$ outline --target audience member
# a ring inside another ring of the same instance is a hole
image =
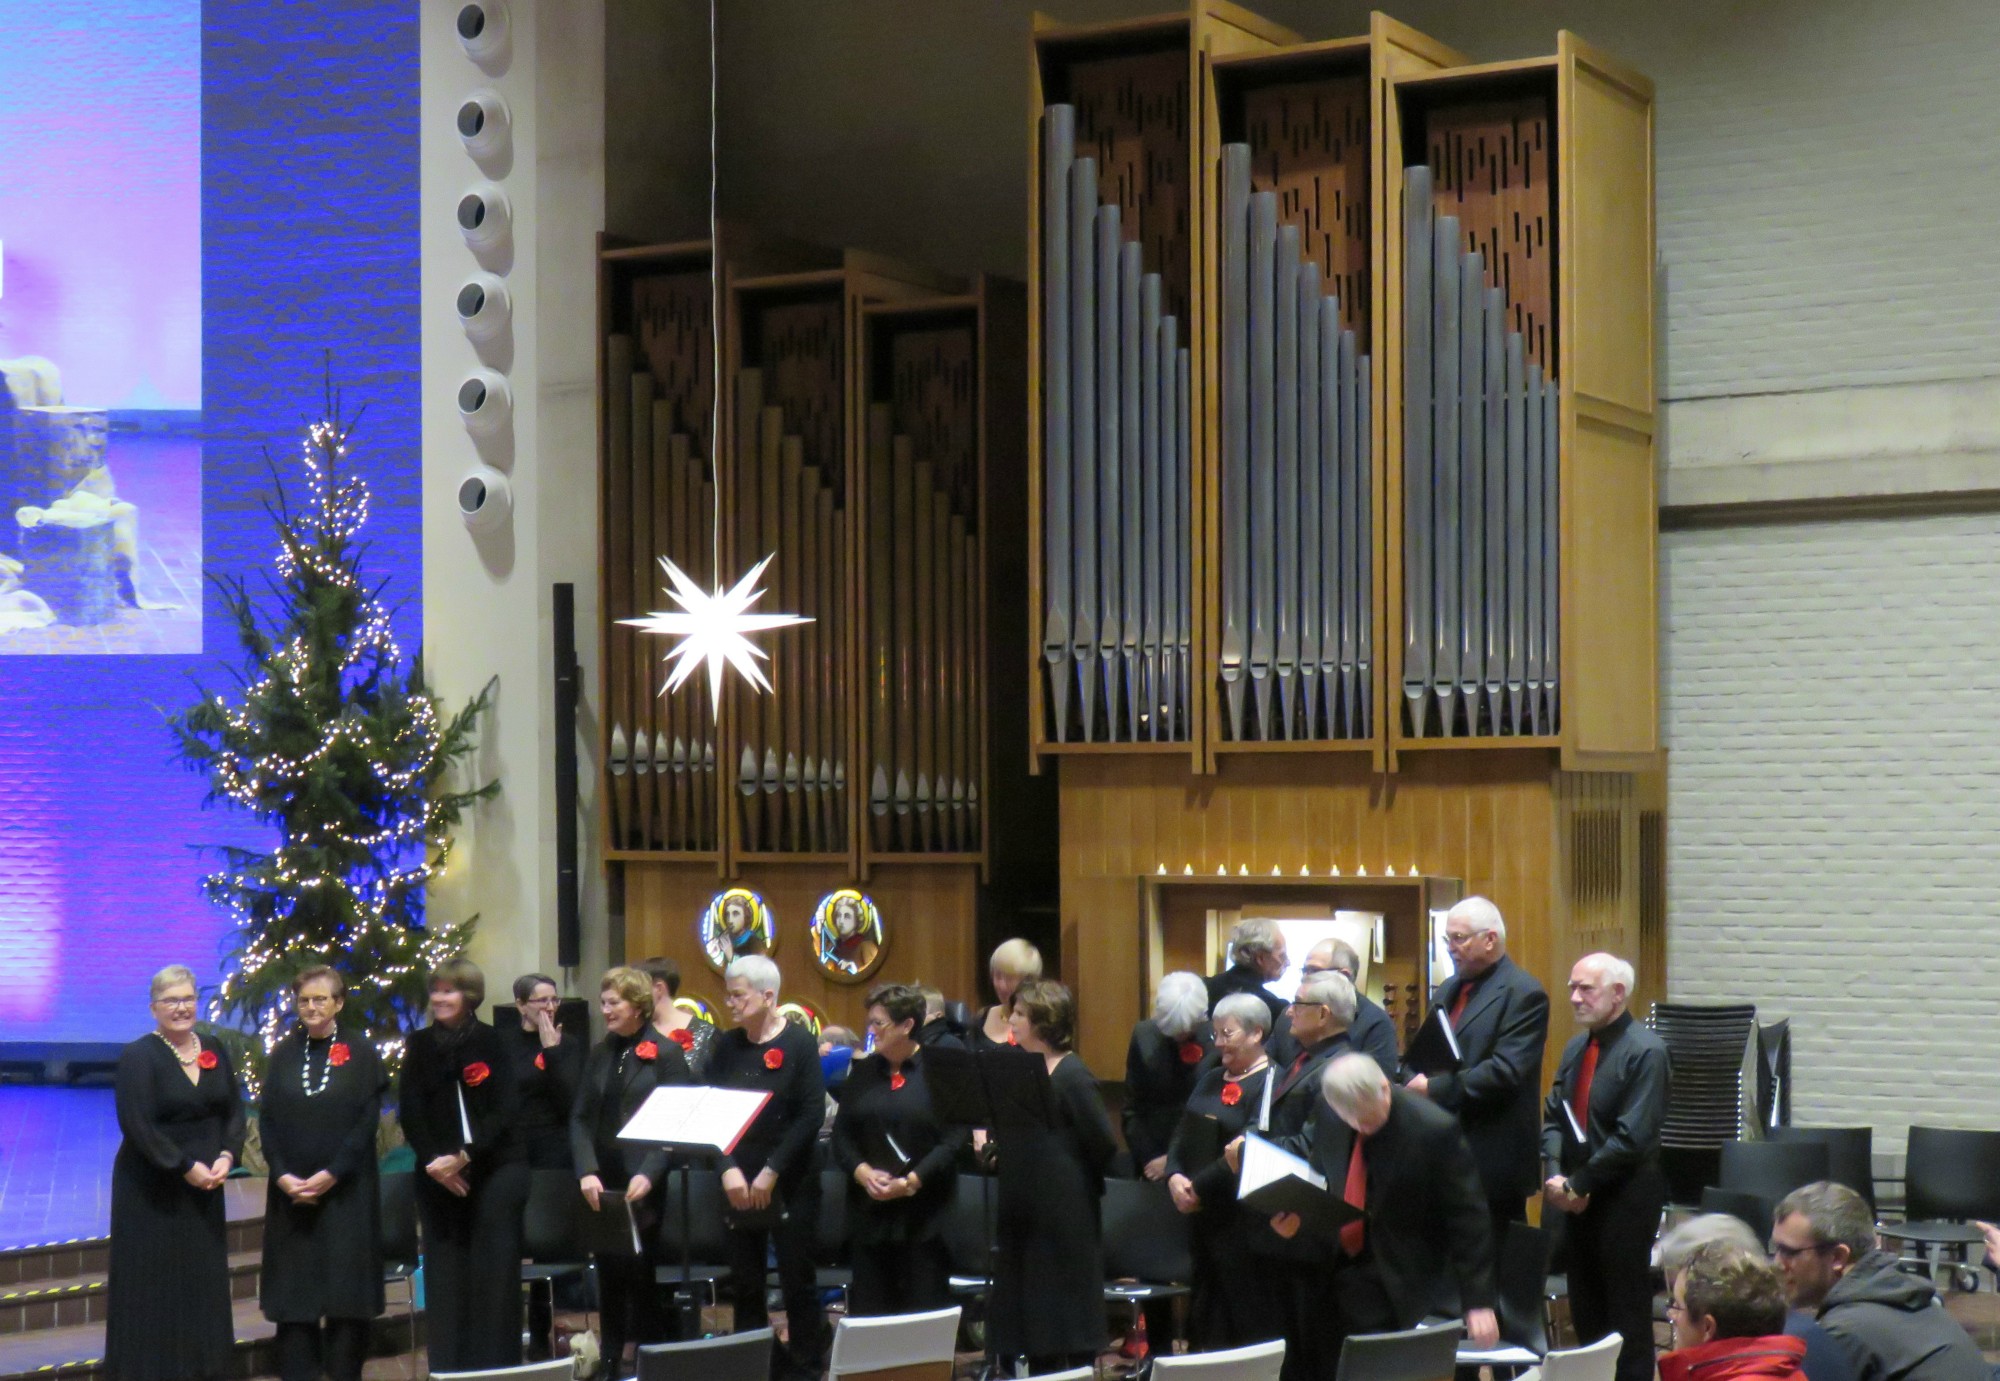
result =
[[[1731,1214],[1705,1213],[1683,1220],[1662,1236],[1657,1253],[1662,1277],[1670,1284],[1697,1250],[1712,1243],[1736,1247],[1762,1255],[1765,1250],[1748,1224]],[[1791,1308],[1787,1313],[1784,1331],[1806,1344],[1802,1365],[1807,1381],[1854,1381],[1854,1371],[1844,1347],[1816,1321],[1810,1312]]]
[[[1669,1316],[1674,1332],[1674,1350],[1659,1358],[1660,1381],[1801,1381],[1805,1342],[1782,1332],[1787,1310],[1777,1272],[1758,1251],[1715,1241],[1697,1248],[1680,1269],[1669,1277]]]

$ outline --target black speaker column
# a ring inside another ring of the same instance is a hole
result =
[[[568,582],[553,585],[555,794],[557,870],[556,907],[558,965],[567,971],[580,965],[580,923],[578,885],[578,810],[576,714],[581,685],[574,636],[574,586]]]

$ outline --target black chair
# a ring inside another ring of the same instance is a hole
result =
[[[1811,1142],[1735,1141],[1723,1144],[1716,1188],[1758,1195],[1774,1204],[1794,1189],[1829,1178],[1829,1151],[1823,1143]]]
[[[1479,1350],[1462,1343],[1457,1358],[1460,1367],[1493,1366],[1496,1371],[1537,1366],[1549,1350],[1545,1293],[1550,1252],[1549,1232],[1521,1222],[1509,1223],[1498,1247],[1496,1276],[1497,1314],[1500,1342],[1496,1348]]]
[[[683,1284],[683,1257],[687,1262],[685,1281],[690,1285],[707,1285],[712,1304],[718,1283],[729,1277],[724,1199],[719,1173],[711,1169],[671,1169],[656,1193],[659,1214],[659,1264],[655,1271],[656,1284],[674,1286]],[[687,1231],[683,1233],[683,1183],[687,1193]]]
[[[768,1327],[710,1338],[641,1346],[638,1350],[637,1381],[768,1381],[775,1333]]]
[[[1459,1344],[1463,1335],[1463,1325],[1456,1322],[1387,1333],[1349,1335],[1342,1346],[1335,1381],[1449,1381],[1454,1375]]]
[[[1851,1188],[1860,1193],[1873,1210],[1877,1202],[1873,1170],[1872,1127],[1830,1127],[1782,1126],[1768,1129],[1766,1136],[1771,1142],[1782,1143],[1808,1142],[1826,1145],[1828,1153],[1828,1179]]]
[[[1980,1231],[1967,1220],[2000,1220],[2000,1133],[1912,1126],[1908,1134],[1905,1187],[1905,1223],[1881,1225],[1882,1235],[1927,1244],[1942,1244],[1962,1249],[1982,1242]]]
[[[410,1357],[419,1345],[415,1274],[420,1258],[413,1172],[382,1172],[378,1178],[379,1209],[378,1240],[383,1262],[383,1275],[385,1287],[401,1282],[405,1289],[410,1336],[409,1346],[403,1360],[407,1376]]]
[[[577,1213],[583,1201],[577,1177],[567,1170],[546,1168],[532,1170],[529,1193],[523,1215],[523,1247],[525,1258],[520,1275],[531,1299],[531,1317],[553,1318],[555,1281],[583,1275],[589,1266],[579,1240]],[[546,1356],[553,1337],[538,1338],[538,1350]]]
[[[851,1287],[852,1277],[848,1215],[848,1177],[837,1169],[823,1169],[821,1173],[819,1202],[815,1228],[814,1252],[816,1286],[823,1291],[837,1289],[844,1293]],[[776,1272],[771,1272],[771,1283],[776,1284]]]
[[[997,1196],[997,1186],[989,1176],[961,1173],[956,1178],[951,1202],[946,1211],[942,1226],[950,1263],[950,1286],[955,1296],[984,1297],[990,1289],[991,1256],[987,1196]]]
[[[1102,1207],[1102,1249],[1107,1280],[1102,1292],[1106,1301],[1130,1304],[1135,1320],[1146,1301],[1183,1297],[1191,1293],[1192,1249],[1187,1217],[1176,1210],[1163,1181],[1106,1179]]]
[[[1774,1207],[1772,1201],[1755,1193],[1709,1187],[1703,1191],[1699,1206],[1703,1213],[1727,1214],[1747,1225],[1760,1244],[1769,1243],[1772,1231]]]

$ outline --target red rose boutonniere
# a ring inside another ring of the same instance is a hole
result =
[[[466,1066],[463,1070],[462,1077],[464,1084],[468,1087],[476,1087],[484,1083],[490,1076],[491,1072],[489,1066],[483,1062],[476,1062]]]
[[[907,1081],[905,1075],[899,1071],[892,1074],[889,1082],[889,1086],[892,1091],[899,1090],[904,1087]]]
[[[351,1057],[350,1047],[345,1042],[337,1042],[330,1047],[329,1054],[329,1061],[332,1066],[337,1067],[345,1065]]]
[[[766,1068],[775,1071],[781,1068],[784,1062],[784,1054],[781,1048],[772,1047],[766,1050],[763,1056],[763,1061]]]
[[[544,1053],[538,1051],[534,1058],[533,1065],[538,1070],[546,1070],[546,1066]]]
[[[669,1038],[685,1052],[691,1052],[695,1043],[695,1039],[691,1030],[680,1028],[669,1032]]]
[[[652,1041],[648,1040],[640,1042],[633,1047],[633,1052],[640,1061],[650,1062],[656,1060],[659,1052],[657,1045]]]
[[[1018,1039],[1015,1033],[1010,1029],[1007,1034],[1006,1044],[1010,1046],[1018,1046]]]
[[[1225,1106],[1234,1107],[1240,1102],[1242,1094],[1241,1084],[1231,1081],[1223,1085],[1220,1096],[1220,1100]]]
[[[213,1070],[219,1065],[219,1058],[213,1050],[203,1049],[197,1059],[197,1066],[203,1070]]]
[[[1203,1050],[1198,1042],[1190,1040],[1181,1043],[1179,1047],[1179,1059],[1182,1064],[1191,1066],[1199,1063],[1203,1057]]]

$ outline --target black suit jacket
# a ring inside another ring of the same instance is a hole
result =
[[[1495,1302],[1494,1249],[1488,1207],[1468,1145],[1454,1117],[1420,1096],[1392,1087],[1390,1119],[1362,1147],[1367,1174],[1367,1248],[1395,1312],[1395,1327],[1412,1328],[1427,1316],[1459,1317],[1472,1308],[1492,1308]],[[1345,1184],[1355,1133],[1321,1098],[1304,1133],[1277,1139],[1279,1144],[1311,1160],[1335,1194]],[[1339,1261],[1340,1246],[1323,1244],[1322,1262]]]
[[[1541,1070],[1549,1022],[1549,999],[1540,982],[1503,954],[1495,965],[1479,978],[1454,1028],[1465,1065],[1458,1073],[1433,1075],[1427,1083],[1432,1101],[1458,1116],[1490,1198],[1526,1198],[1538,1191]],[[1448,1013],[1467,980],[1457,974],[1438,988],[1432,1004]]]
[[[1124,1136],[1137,1172],[1142,1172],[1148,1161],[1165,1154],[1212,1049],[1212,1037],[1205,1021],[1186,1042],[1169,1038],[1148,1017],[1135,1024],[1128,1046],[1125,1077],[1125,1095],[1121,1114]],[[1185,1058],[1183,1050],[1191,1046],[1196,1055],[1192,1061]]]
[[[969,1129],[938,1122],[932,1107],[921,1051],[902,1068],[903,1082],[896,1086],[887,1060],[876,1054],[853,1061],[833,1127],[829,1152],[831,1164],[846,1173],[850,1231],[855,1240],[866,1244],[921,1239],[934,1235],[935,1225],[953,1198],[956,1159],[969,1142]],[[871,1199],[852,1176],[864,1161],[893,1175],[914,1172],[921,1188],[912,1197],[882,1201]],[[896,1162],[898,1150],[911,1159],[907,1167]]]
[[[1225,997],[1240,992],[1252,993],[1264,1001],[1270,1011],[1273,1030],[1286,1011],[1286,1004],[1268,991],[1264,986],[1265,981],[1255,969],[1245,965],[1238,964],[1205,979],[1209,997],[1209,1012],[1212,1021],[1215,1006]]]
[[[1566,1175],[1573,1191],[1583,1195],[1614,1193],[1641,1171],[1656,1166],[1670,1088],[1670,1062],[1666,1046],[1654,1032],[1634,1022],[1628,1011],[1596,1034],[1601,1048],[1591,1084],[1585,1144],[1576,1142],[1563,1106],[1572,1099],[1589,1033],[1576,1035],[1565,1048],[1556,1078],[1544,1106],[1542,1156],[1546,1175]]]
[[[398,1115],[420,1170],[437,1157],[466,1150],[469,1155],[468,1177],[477,1181],[499,1167],[520,1160],[524,1151],[518,1134],[519,1092],[504,1034],[474,1016],[456,1033],[431,1024],[409,1033],[398,1088]],[[463,1134],[468,1124],[473,1135],[469,1146]]]
[[[606,1145],[598,1140],[599,1125],[607,1100],[617,1099],[616,1123],[622,1128],[656,1088],[694,1082],[680,1046],[644,1025],[631,1039],[609,1034],[587,1056],[569,1123],[570,1147],[577,1176],[613,1177],[619,1164],[659,1186],[667,1169],[668,1153],[664,1147],[629,1144]],[[645,1058],[645,1047],[652,1049],[652,1058]]]
[[[1347,1037],[1352,1051],[1370,1055],[1392,1081],[1401,1081],[1399,1044],[1394,1022],[1380,1005],[1364,994],[1357,992],[1356,1014]],[[1274,1064],[1290,1064],[1300,1048],[1290,1029],[1290,1014],[1288,1009],[1275,1023],[1266,1047]]]

